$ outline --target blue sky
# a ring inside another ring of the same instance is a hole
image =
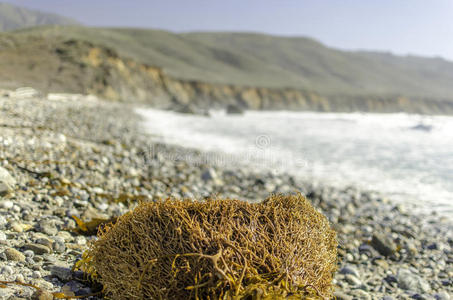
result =
[[[11,3],[22,6],[57,13],[74,18],[87,25],[98,26],[123,26],[167,29],[173,31],[249,31],[270,33],[279,35],[310,36],[330,46],[345,49],[363,49],[388,51],[399,54],[415,54],[427,56],[441,56],[453,61],[453,0],[296,0],[162,0],[158,1],[150,0],[5,0]]]

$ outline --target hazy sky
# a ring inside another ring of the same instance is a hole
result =
[[[87,25],[100,26],[123,26],[167,29],[173,31],[246,31],[263,32],[282,35],[307,36],[315,38],[330,46],[347,49],[371,49],[389,51],[400,54],[415,54],[433,56],[442,56],[453,61],[453,0],[291,0],[159,0],[5,0],[11,3],[31,8],[57,13],[74,18]]]

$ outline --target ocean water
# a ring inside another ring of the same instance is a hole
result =
[[[227,115],[222,112],[212,112],[210,117],[189,115],[151,109],[138,109],[139,113],[145,117],[145,125],[148,131],[157,136],[162,142],[219,153],[215,163],[224,164],[243,164],[250,167],[290,173],[305,180],[341,187],[351,185],[369,191],[377,191],[392,200],[415,204],[422,210],[435,210],[441,213],[453,216],[453,117],[441,116],[426,116],[401,114],[327,113],[303,112],[248,112],[243,115]]]

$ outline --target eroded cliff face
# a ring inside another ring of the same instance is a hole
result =
[[[229,105],[234,105],[244,109],[261,110],[299,110],[345,112],[357,111],[374,112],[397,112],[401,111],[419,113],[453,114],[453,103],[432,99],[410,99],[400,96],[331,96],[321,95],[313,91],[304,90],[226,85],[178,79],[169,76],[159,67],[145,65],[128,58],[121,57],[111,49],[97,46],[85,41],[73,40],[59,40],[51,42],[36,40],[28,47],[22,47],[19,53],[17,43],[2,52],[4,63],[9,69],[0,70],[0,82],[7,80],[17,85],[29,85],[46,92],[59,92],[90,93],[110,100],[146,103],[158,108],[170,109],[190,105],[201,110],[212,108],[223,108]],[[18,74],[10,77],[11,73]]]
[[[92,84],[87,87],[87,92],[113,100],[126,100],[145,102],[158,107],[165,107],[170,108],[175,105],[192,105],[202,108],[212,107],[219,108],[232,104],[248,109],[258,110],[263,109],[304,109],[329,110],[328,100],[315,93],[301,90],[281,89],[275,89],[214,84],[176,79],[166,75],[162,68],[139,64],[132,60],[122,58],[111,52],[92,46],[82,57],[82,61],[86,64],[88,69],[102,70],[101,76],[94,76]]]
[[[359,111],[372,112],[399,112],[449,114],[453,113],[453,103],[444,101],[429,99],[411,99],[401,96],[323,96],[311,91],[291,89],[274,89],[268,88],[213,84],[203,82],[182,80],[168,76],[161,68],[139,64],[132,60],[122,58],[110,51],[93,46],[91,46],[83,58],[84,62],[93,67],[104,71],[104,78],[94,83],[87,91],[109,99],[129,101],[138,101],[148,103],[156,107],[170,109],[180,105],[192,105],[200,109],[213,108],[223,108],[229,105],[235,105],[245,109],[258,110],[299,110],[343,112]]]

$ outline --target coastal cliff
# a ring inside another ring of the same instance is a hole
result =
[[[35,38],[27,40],[28,47],[24,47],[22,41],[11,38],[7,42],[3,41],[3,50],[0,56],[2,67],[0,73],[0,83],[8,88],[28,85],[46,92],[66,92],[88,94],[93,94],[109,100],[145,103],[158,108],[175,109],[186,106],[190,106],[197,110],[204,110],[210,108],[224,108],[231,105],[244,109],[257,110],[302,110],[332,112],[350,112],[354,111],[373,112],[398,112],[448,114],[453,114],[453,102],[426,98],[405,97],[400,95],[325,95],[309,89],[259,87],[205,82],[198,80],[183,79],[168,75],[166,71],[160,67],[148,65],[120,55],[111,48],[97,45],[87,41],[70,39],[57,39],[50,42],[45,39]]]
[[[325,96],[313,91],[289,88],[270,88],[220,84],[174,78],[166,74],[162,68],[138,63],[130,59],[123,58],[111,50],[87,43],[82,48],[87,50],[81,59],[88,67],[99,70],[91,85],[86,86],[85,92],[92,93],[105,98],[115,100],[133,99],[137,101],[147,103],[159,108],[172,108],[179,105],[192,105],[197,108],[223,108],[229,105],[233,105],[252,110],[304,110],[330,112],[349,112],[353,111],[378,112],[443,113],[453,113],[453,102],[443,101],[437,101],[433,99],[411,98],[396,95],[382,96]],[[66,41],[65,46],[73,43]]]

